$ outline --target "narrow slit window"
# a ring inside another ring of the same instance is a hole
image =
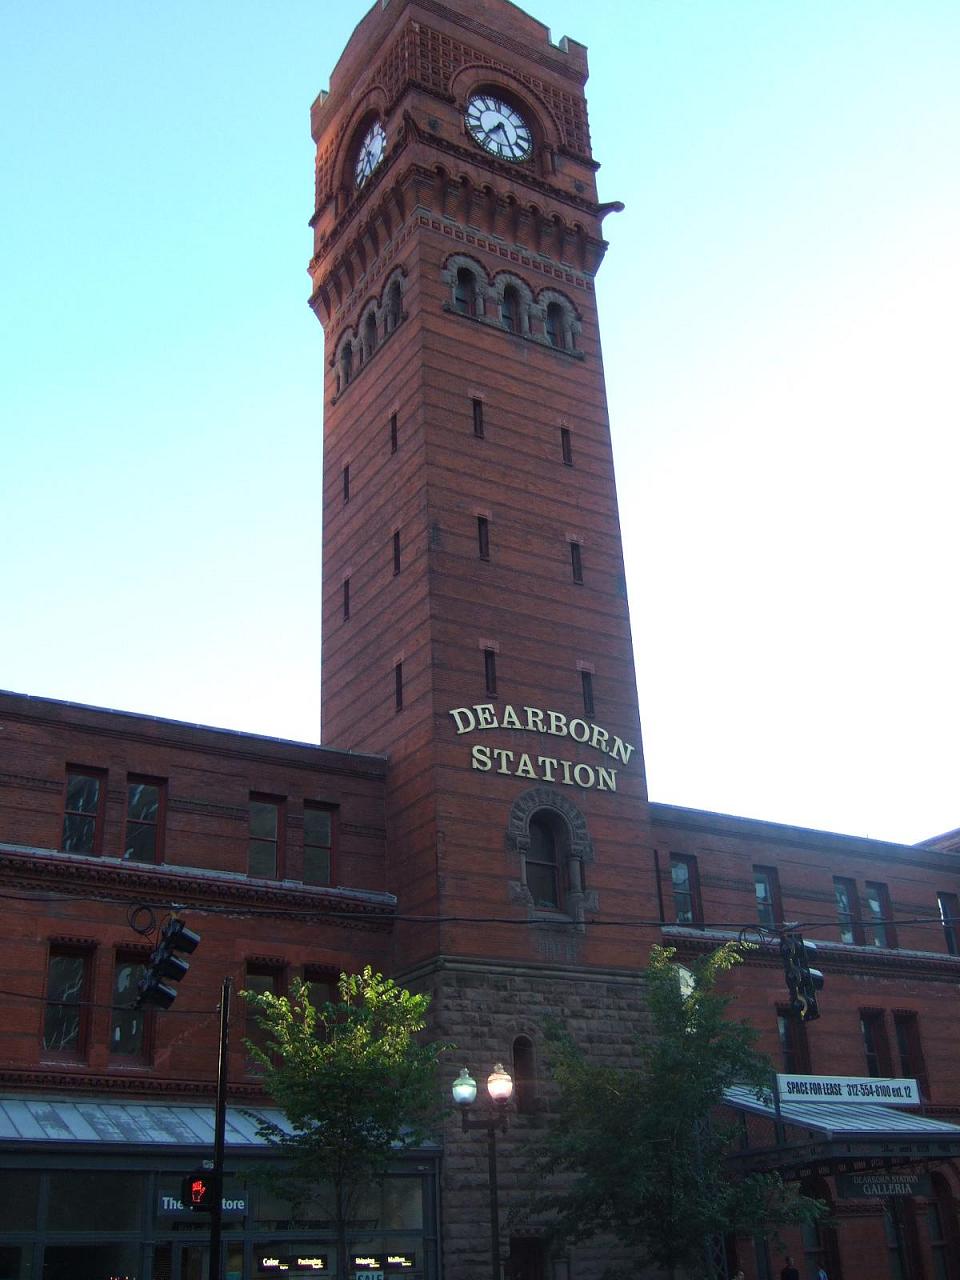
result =
[[[344,622],[350,618],[350,578],[348,577],[343,580],[343,598],[342,602],[343,618]]]
[[[346,503],[350,501],[350,469],[349,465],[345,465],[342,474],[343,502]]]
[[[401,556],[400,531],[398,530],[393,533],[393,569],[394,575],[399,575],[401,568]]]
[[[561,427],[560,431],[562,460],[564,465],[569,466],[573,466],[573,462],[571,433],[569,428]]]
[[[484,659],[485,688],[487,696],[496,697],[497,691],[496,652],[492,649],[484,649],[483,653]]]
[[[390,450],[392,454],[397,452],[398,448],[398,418],[397,414],[392,414],[390,420],[389,426],[390,446]]]
[[[483,560],[490,560],[489,526],[489,522],[487,518],[482,516],[477,516],[478,547],[479,557]]]
[[[473,433],[476,438],[484,438],[484,423],[483,400],[475,398],[472,401],[473,425]]]
[[[582,690],[584,713],[591,716],[595,714],[593,679],[592,673],[586,670],[582,670],[581,674]]]
[[[578,584],[583,582],[583,575],[581,545],[575,541],[570,541],[571,564],[573,581]]]
[[[403,663],[398,661],[395,665],[395,709],[398,713],[403,707]]]

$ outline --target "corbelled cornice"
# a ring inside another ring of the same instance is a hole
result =
[[[379,931],[391,930],[396,907],[393,895],[359,890],[328,889],[285,882],[273,885],[248,881],[243,877],[201,870],[125,863],[115,859],[85,857],[0,845],[0,883],[80,898],[109,899],[165,905],[173,901],[196,908],[271,911],[289,921],[322,920],[340,927]]]

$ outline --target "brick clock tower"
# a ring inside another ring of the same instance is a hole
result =
[[[507,1165],[542,1108],[542,1021],[551,1013],[575,1022],[616,1051],[630,1038],[639,1017],[636,979],[651,935],[635,926],[658,917],[633,661],[594,286],[605,248],[590,145],[585,97],[586,50],[571,39],[552,44],[548,29],[506,0],[379,0],[357,27],[311,114],[317,150],[311,304],[325,330],[323,629],[323,737],[329,745],[388,755],[387,886],[400,900],[394,967],[405,982],[432,991],[438,1028],[480,1079],[500,1060],[518,1077],[518,1109],[501,1153]],[[483,1142],[450,1124],[445,1152],[444,1255],[450,1277],[489,1276],[489,1244],[479,1229],[488,1211]],[[549,1275],[534,1228],[518,1236],[505,1226],[500,1249],[518,1274]]]

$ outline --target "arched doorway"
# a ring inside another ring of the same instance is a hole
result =
[[[803,1259],[802,1276],[815,1278],[820,1268],[825,1271],[830,1280],[843,1280],[837,1231],[830,1221],[834,1218],[834,1202],[829,1184],[823,1178],[807,1179],[802,1185],[803,1194],[825,1202],[828,1210],[827,1220],[805,1225],[802,1229]]]

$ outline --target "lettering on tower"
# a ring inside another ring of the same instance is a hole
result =
[[[578,744],[591,747],[613,761],[613,765],[596,765],[572,761],[559,755],[520,751],[478,743],[471,745],[470,766],[474,770],[602,791],[616,792],[618,765],[628,766],[635,747],[599,725],[578,717],[570,717],[559,711],[507,704],[500,710],[492,702],[451,709],[449,713],[456,725],[458,736],[498,729],[526,732],[559,738],[569,738]]]

